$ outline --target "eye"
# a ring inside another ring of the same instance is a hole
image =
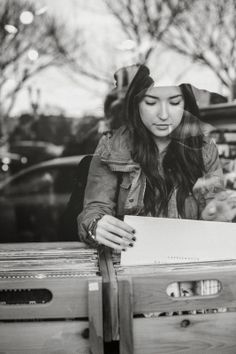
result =
[[[145,103],[148,105],[155,105],[156,103],[156,101],[151,100],[153,101],[149,100],[145,100]]]
[[[172,100],[171,99],[170,104],[175,106],[180,104],[182,101],[182,99],[177,99],[179,100]]]

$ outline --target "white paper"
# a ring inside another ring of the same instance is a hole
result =
[[[236,259],[236,223],[216,222],[208,221],[177,219],[161,218],[134,216],[125,216],[124,221],[136,230],[136,240],[133,248],[128,248],[126,252],[122,252],[121,257],[121,265],[139,265],[163,263],[180,263],[206,261],[223,260]]]

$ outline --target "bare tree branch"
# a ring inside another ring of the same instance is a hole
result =
[[[128,35],[129,38],[135,40],[137,45],[137,49],[142,46],[143,41],[149,40],[150,44],[143,56],[143,61],[147,62],[151,54],[155,48],[155,43],[161,42],[163,37],[169,29],[173,23],[178,23],[178,19],[183,12],[186,12],[194,0],[151,0],[124,0],[120,1],[112,0],[104,0],[109,10],[119,22],[124,33]]]
[[[198,61],[209,67],[222,83],[226,87],[230,88],[232,83],[236,78],[236,43],[235,21],[236,11],[236,5],[234,0],[228,0],[227,2],[223,0],[211,0],[211,3],[204,0],[199,0],[194,2],[188,13],[184,13],[180,23],[171,27],[169,32],[163,36],[164,43],[170,48],[178,52],[187,56],[194,61]],[[187,42],[186,38],[190,39]]]
[[[68,31],[65,25],[46,13],[42,15],[37,15],[37,4],[24,0],[2,0],[0,3],[0,90],[0,124],[4,124],[7,116],[10,112],[14,105],[17,95],[29,79],[50,66],[69,65],[68,55],[72,56],[80,49],[82,41],[80,29],[72,35]],[[20,19],[20,14],[26,10],[32,13],[33,19],[31,24],[23,24]],[[8,87],[8,79],[15,83],[14,87]]]
[[[190,58],[193,63],[198,62],[210,68],[219,80],[224,86],[229,88],[236,79],[236,28],[235,24],[236,12],[236,0],[213,0],[209,1],[203,0],[125,0],[118,1],[114,0],[104,0],[108,8],[120,23],[123,30],[129,37],[136,41],[138,51],[142,45],[143,41],[150,42],[143,57],[144,63],[148,61],[157,43],[163,43],[166,47]]]

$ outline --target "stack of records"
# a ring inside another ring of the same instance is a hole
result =
[[[94,276],[99,275],[98,260],[98,255],[97,250],[89,248],[78,243],[69,243],[64,247],[58,244],[33,244],[25,246],[25,244],[10,245],[3,247],[0,251],[0,279],[14,278],[16,279],[25,278],[33,278],[44,279],[42,278],[81,277]]]

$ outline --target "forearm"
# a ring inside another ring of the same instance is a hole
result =
[[[88,231],[90,228],[94,220],[98,220],[102,218],[105,215],[112,215],[110,211],[108,212],[107,213],[104,209],[103,210],[99,204],[95,204],[93,209],[90,204],[90,206],[86,208],[84,208],[82,212],[79,214],[77,218],[78,230],[79,241],[87,243],[91,245],[96,245],[96,243],[89,236]]]
[[[92,160],[89,172],[88,179],[85,191],[84,204],[83,210],[77,219],[78,224],[78,228],[79,240],[84,242],[91,243],[91,239],[88,234],[88,230],[90,226],[94,219],[99,219],[105,215],[114,215],[116,207],[116,195],[118,179],[116,174],[112,171],[106,165],[102,163],[100,157],[96,155]]]

